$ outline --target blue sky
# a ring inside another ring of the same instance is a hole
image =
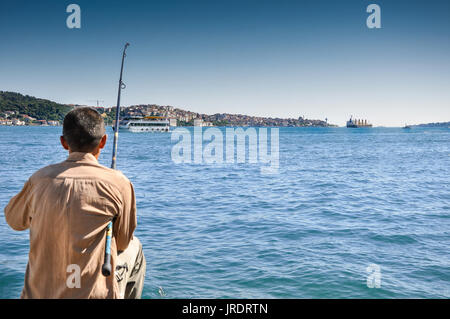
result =
[[[343,125],[350,115],[368,119],[376,125],[396,126],[419,123],[450,120],[450,1],[362,0],[328,1],[120,1],[66,1],[56,0],[39,1],[1,0],[0,5],[0,90],[14,91],[54,100],[62,103],[95,104],[92,100],[104,100],[107,106],[115,105],[121,52],[125,42],[130,42],[124,76],[127,89],[123,92],[122,105],[155,103],[174,106],[209,114],[226,112],[265,116],[286,117],[328,118],[330,122]],[[366,25],[366,6],[376,2],[381,8],[382,29],[368,29]],[[81,29],[67,29],[66,24],[66,6],[76,2],[81,8]]]

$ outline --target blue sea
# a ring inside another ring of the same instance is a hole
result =
[[[117,166],[134,183],[138,209],[138,226],[136,233],[143,245],[148,265],[143,298],[450,298],[450,128],[415,128],[408,130],[396,128],[349,129],[343,128],[279,128],[279,171],[272,174],[261,174],[260,163],[212,164],[175,164],[171,158],[172,141],[169,134],[120,133]],[[0,127],[0,298],[18,298],[21,292],[28,255],[28,231],[18,232],[11,230],[5,221],[3,211],[10,198],[18,192],[30,175],[41,167],[64,160],[68,156],[59,144],[60,127]],[[103,165],[110,166],[112,138],[99,159]],[[378,285],[372,285],[374,264],[377,268]]]

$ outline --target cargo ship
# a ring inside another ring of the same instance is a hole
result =
[[[351,116],[348,122],[347,120],[346,127],[349,128],[364,128],[364,127],[368,128],[372,127],[372,124],[367,121],[367,119],[353,119]]]

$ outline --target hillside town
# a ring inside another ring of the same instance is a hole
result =
[[[137,105],[121,108],[121,116],[126,117],[160,116],[172,120],[176,120],[177,126],[254,126],[258,127],[263,126],[296,127],[311,126],[332,126],[325,121],[317,120],[310,120],[303,117],[286,119],[278,118],[259,117],[239,114],[219,113],[211,115],[204,114],[188,111],[170,106],[162,106],[154,104],[148,105]],[[115,112],[115,108],[98,108],[100,113],[108,113]]]
[[[291,118],[287,119],[260,117],[238,114],[221,113],[210,115],[188,111],[170,106],[162,106],[154,104],[148,105],[135,105],[127,107],[121,107],[121,118],[130,118],[152,116],[159,116],[170,120],[172,126],[254,126],[258,127],[263,126],[281,127],[332,126],[325,121],[317,120],[312,120],[301,117],[297,119]],[[60,121],[35,118],[17,111],[7,111],[0,112],[0,125],[25,126],[57,126],[62,124]],[[107,125],[112,125],[115,114],[115,107],[95,107],[91,106],[99,111],[104,117]],[[88,106],[86,105],[73,105],[67,105],[72,108]]]

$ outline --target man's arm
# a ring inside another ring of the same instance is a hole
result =
[[[129,187],[126,188],[123,194],[123,199],[124,203],[122,212],[118,216],[114,223],[114,227],[113,231],[115,238],[118,251],[122,251],[126,249],[129,243],[133,237],[133,233],[135,229],[137,224],[136,209],[136,202],[134,190],[133,186],[131,182],[129,182]]]
[[[31,217],[31,209],[32,185],[29,179],[25,184],[21,192],[12,198],[4,210],[6,220],[10,227],[15,230],[19,231],[28,229],[30,227]]]

